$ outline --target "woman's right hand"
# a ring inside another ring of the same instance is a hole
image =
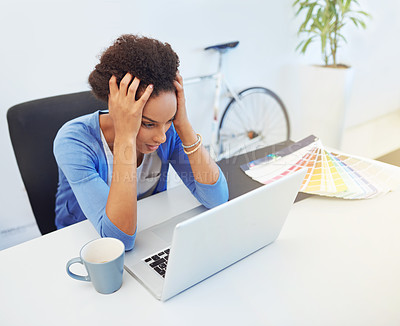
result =
[[[142,115],[142,111],[150,96],[153,90],[153,85],[149,85],[139,99],[135,100],[136,94],[140,81],[136,76],[130,85],[129,84],[133,77],[130,73],[127,73],[120,82],[120,86],[118,87],[116,76],[112,76],[109,81],[109,86],[110,92],[108,102],[110,118],[112,118],[116,137],[136,137],[141,125]]]
[[[140,81],[137,77],[132,80],[133,76],[127,73],[121,81],[119,87],[115,76],[112,76],[109,81],[109,85],[110,93],[108,101],[109,107],[109,113],[114,125],[114,130],[115,134],[113,146],[113,175],[108,196],[106,207],[106,213],[112,223],[125,233],[129,235],[134,235],[137,224],[137,203],[136,172],[137,161],[136,138],[140,128],[142,117],[142,111],[152,92],[153,86],[149,85],[139,99],[135,101],[135,97]],[[132,81],[131,85],[128,84]]]

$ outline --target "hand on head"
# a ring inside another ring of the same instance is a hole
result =
[[[188,122],[188,118],[187,116],[185,98],[183,84],[183,79],[179,72],[179,70],[176,74],[176,78],[174,81],[174,85],[176,89],[177,101],[177,112],[175,116],[174,123],[175,126],[177,126]]]
[[[129,73],[127,73],[122,79],[118,88],[117,79],[114,75],[109,79],[109,89],[110,91],[108,100],[109,112],[114,124],[115,131],[115,135],[128,136],[126,137],[136,136],[141,125],[142,115],[143,109],[149,98],[153,90],[153,85],[148,85],[147,87],[139,99],[135,99],[137,90],[139,86],[140,80]]]

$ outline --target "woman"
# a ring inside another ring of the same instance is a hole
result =
[[[169,45],[153,39],[131,35],[122,35],[101,55],[100,62],[89,76],[89,82],[95,95],[100,99],[108,102],[108,111],[100,111],[77,118],[65,124],[59,131],[54,142],[54,152],[59,169],[59,183],[56,199],[56,227],[61,228],[87,218],[91,221],[101,236],[109,236],[118,238],[123,241],[127,251],[133,248],[136,233],[137,219],[137,199],[165,190],[169,162],[195,197],[205,206],[211,208],[228,200],[227,183],[222,172],[203,147],[201,136],[195,133],[187,117],[182,79],[178,72],[179,58]]]

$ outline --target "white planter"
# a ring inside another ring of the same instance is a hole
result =
[[[300,118],[302,134],[307,135],[312,134],[320,138],[324,145],[335,148],[340,149],[343,132],[346,113],[353,81],[353,68],[330,68],[318,66],[303,66],[300,70],[300,110],[298,115]]]

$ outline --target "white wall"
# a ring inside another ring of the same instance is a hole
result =
[[[0,190],[0,231],[31,225],[26,233],[26,238],[38,235],[32,226],[33,219],[16,165],[9,140],[5,116],[8,108],[17,103],[34,99],[88,89],[87,76],[97,61],[99,53],[122,33],[138,33],[154,37],[170,43],[180,56],[182,76],[187,77],[212,71],[217,57],[202,51],[203,47],[220,42],[240,40],[240,46],[228,55],[226,65],[226,74],[234,86],[240,88],[253,85],[263,85],[276,91],[284,100],[292,116],[296,116],[296,103],[294,78],[298,64],[321,63],[317,46],[306,57],[296,54],[294,49],[298,41],[296,34],[299,19],[294,19],[290,0],[218,0],[168,1],[160,0],[146,1],[124,0],[36,0],[14,0],[3,4],[0,14],[0,72],[0,146],[2,153],[0,162],[3,180]],[[400,4],[397,0],[362,0],[361,5],[374,16],[366,31],[348,28],[348,43],[339,55],[342,60],[356,68],[354,88],[347,125],[352,126],[400,108],[400,46],[398,41]],[[207,96],[192,89],[187,89],[190,114],[197,129],[201,132],[207,129],[208,124],[203,113],[209,102]],[[7,233],[0,233],[3,238],[12,234],[12,230]],[[9,245],[16,241],[10,235]],[[201,89],[207,91],[209,84]]]

